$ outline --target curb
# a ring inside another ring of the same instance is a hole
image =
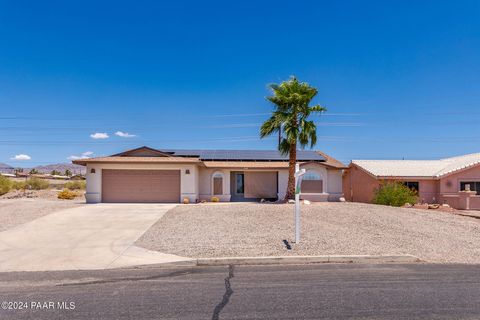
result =
[[[423,262],[418,257],[411,255],[325,255],[321,256],[277,256],[255,257],[233,257],[211,258],[201,258],[196,260],[196,266],[211,266],[236,265],[282,265],[305,264],[332,263],[402,263]]]

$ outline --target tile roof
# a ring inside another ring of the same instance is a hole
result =
[[[378,177],[431,177],[438,178],[449,174],[475,165],[480,164],[480,153],[466,155],[442,159],[436,160],[352,160],[352,163],[362,168],[371,174]]]

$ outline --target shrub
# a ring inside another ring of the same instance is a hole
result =
[[[78,181],[72,181],[65,183],[64,187],[70,190],[84,190],[86,187],[86,183],[85,181],[81,181],[77,180]]]
[[[73,200],[77,195],[76,193],[68,189],[64,189],[58,193],[58,199],[69,200]]]
[[[399,207],[404,205],[407,203],[417,203],[417,192],[401,183],[396,182],[392,183],[391,182],[382,185],[377,189],[375,191],[373,202],[376,204],[386,205]]]
[[[211,201],[214,202],[219,202],[219,198],[214,196],[212,198],[211,196]]]
[[[0,176],[0,195],[2,195],[8,193],[10,190],[12,185],[12,181],[9,179],[3,176]]]
[[[47,189],[49,186],[49,182],[39,178],[33,177],[31,178],[30,178],[25,181],[26,187],[27,189],[36,190],[40,190]]]
[[[24,181],[12,181],[12,189],[18,190],[25,189],[26,187],[26,182]]]

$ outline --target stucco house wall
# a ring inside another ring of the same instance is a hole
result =
[[[363,170],[359,168],[355,165],[351,165],[343,174],[343,190],[344,196],[347,201],[367,203],[371,203],[373,200],[374,191],[380,186],[380,182],[375,178]]]
[[[480,181],[480,167],[478,164],[477,166],[463,170],[457,172],[450,175],[444,177],[440,179],[439,185],[440,193],[440,199],[442,203],[446,203],[452,206],[458,207],[462,205],[461,200],[459,195],[460,187],[460,182],[475,182]],[[470,198],[470,209],[480,209],[480,196],[476,195]]]
[[[230,191],[230,170],[224,169],[215,169],[205,168],[199,167],[198,171],[199,177],[198,184],[199,182],[199,200],[211,200],[211,197],[214,196],[218,197],[220,201],[230,201],[231,196]],[[222,187],[223,195],[213,195],[212,189],[213,181],[212,183],[213,175],[220,172],[223,176],[223,182]]]

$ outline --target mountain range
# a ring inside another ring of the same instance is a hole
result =
[[[68,169],[74,174],[86,174],[86,167],[70,163],[58,163],[56,164],[50,164],[46,165],[27,168],[23,167],[23,172],[28,172],[33,169],[36,169],[40,173],[50,173],[54,170],[61,172],[62,174]],[[4,163],[0,163],[0,173],[14,173],[15,168],[10,165]]]

